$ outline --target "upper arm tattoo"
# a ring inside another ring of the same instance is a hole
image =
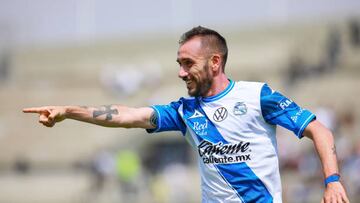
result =
[[[116,108],[112,109],[111,110],[112,105],[106,105],[104,106],[103,106],[99,108],[98,109],[93,111],[93,118],[95,118],[102,115],[106,114],[106,116],[105,120],[110,121],[108,120],[112,120],[112,115],[118,115],[118,110]]]
[[[156,115],[155,111],[153,111],[150,117],[150,123],[153,127],[157,127],[158,120],[157,113]]]

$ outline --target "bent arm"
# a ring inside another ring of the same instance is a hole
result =
[[[314,120],[314,121],[310,122],[308,126],[304,129],[304,135],[309,138],[312,139],[316,150],[320,158],[323,170],[324,177],[326,178],[334,174],[339,174],[338,164],[337,163],[336,150],[333,136],[330,130],[329,130],[318,121]],[[323,198],[321,202],[326,202],[324,203],[333,202],[338,202],[340,203],[345,202],[349,202],[347,195],[343,186],[341,182],[331,182],[327,184],[325,190]]]
[[[151,129],[156,127],[156,116],[153,109],[149,107],[133,108],[125,106],[117,105],[108,105],[99,107],[75,106],[50,106],[30,108],[23,109],[23,112],[28,113],[38,113],[40,116],[38,121],[48,127],[52,127],[56,122],[59,122],[65,119],[72,119],[80,121],[94,124],[107,127],[139,128]]]
[[[327,177],[335,173],[339,173],[339,171],[337,163],[336,150],[333,136],[330,130],[329,130],[318,121],[314,120],[314,121],[310,122],[308,126],[305,128],[304,133],[305,136],[313,140],[314,145],[317,152],[320,158],[320,159],[323,169],[324,176]]]

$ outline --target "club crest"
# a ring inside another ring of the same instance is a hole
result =
[[[243,115],[247,113],[247,107],[245,103],[243,102],[237,102],[234,107],[233,111],[234,115]]]

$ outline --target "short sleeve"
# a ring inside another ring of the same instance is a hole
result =
[[[178,109],[182,103],[181,104],[181,100],[176,102],[171,102],[170,104],[166,105],[154,105],[150,107],[154,109],[155,114],[157,117],[157,121],[156,128],[152,129],[147,129],[145,130],[149,133],[161,132],[166,131],[181,131],[184,135],[186,131],[186,126],[178,112]]]
[[[261,90],[260,101],[262,114],[266,122],[273,125],[279,125],[287,129],[292,131],[298,138],[302,138],[304,130],[310,122],[316,118],[315,115],[308,110],[304,109],[299,106],[292,100],[284,96],[280,93],[271,89],[267,84],[264,84]]]

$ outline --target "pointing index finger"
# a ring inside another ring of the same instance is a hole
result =
[[[46,109],[39,107],[34,107],[30,108],[24,108],[23,111],[25,113],[42,113],[47,112]]]

